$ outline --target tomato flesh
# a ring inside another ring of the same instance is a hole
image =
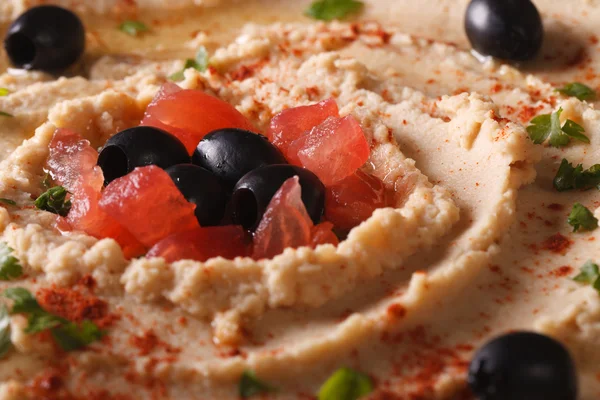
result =
[[[331,244],[335,246],[339,245],[339,239],[332,230],[334,226],[331,222],[326,221],[319,224],[313,227],[311,231],[312,240],[311,244],[313,248],[317,247],[318,245],[325,244]]]
[[[231,225],[225,226],[197,228],[193,230],[175,233],[167,237],[159,242],[148,251],[147,257],[162,257],[168,262],[173,262],[181,260],[193,260],[203,262],[211,258],[220,257],[231,259],[250,255],[251,245],[247,234],[242,227]]]
[[[326,186],[334,184],[351,175],[368,160],[370,152],[369,145],[359,124],[351,115],[343,118],[330,117],[304,135],[294,141],[289,145],[288,154],[294,154],[288,158],[292,163],[296,156],[301,166],[310,170],[317,175]]]
[[[128,229],[134,237],[147,247],[151,247],[163,239],[175,233],[195,229],[199,227],[194,213],[195,205],[188,202],[175,185],[167,173],[158,167],[152,165],[138,168],[126,175],[111,182],[103,191],[99,205],[104,211]]]
[[[267,138],[285,154],[287,154],[287,150],[290,143],[302,136],[309,130],[325,121],[329,117],[339,117],[339,111],[336,101],[331,98],[312,105],[295,107],[284,110],[273,117],[267,132]]]
[[[270,258],[282,253],[286,248],[296,248],[311,245],[311,238],[312,222],[301,199],[301,189],[298,177],[292,177],[285,182],[272,198],[254,235],[254,246],[253,257],[257,259]]]
[[[393,196],[386,188],[381,180],[374,176],[360,170],[337,183],[326,188],[325,218],[332,223],[338,228],[345,230],[350,230],[369,218],[377,208],[381,208],[386,207],[392,204]]]
[[[147,108],[140,125],[153,126],[165,130],[180,139],[184,144],[191,155],[198,144],[205,135],[215,130],[225,128],[237,128],[254,131],[253,125],[235,107],[224,101],[198,90],[185,90],[173,83],[165,83],[161,89]]]
[[[59,217],[59,226],[63,229],[82,231],[89,235],[99,239],[106,238],[112,238],[120,244],[126,257],[139,256],[145,252],[144,247],[119,223],[103,211],[98,204],[104,179],[101,169],[97,166],[98,152],[90,146],[89,141],[83,139],[77,134],[65,129],[58,129],[55,133],[49,147],[49,156],[47,162],[47,169],[56,184],[61,185],[71,193],[72,208],[65,218]]]

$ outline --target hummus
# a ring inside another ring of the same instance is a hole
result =
[[[472,56],[461,34],[465,1],[413,2],[372,1],[353,22],[314,23],[301,17],[306,4],[251,2],[234,6],[210,1],[137,0],[137,8],[118,0],[63,2],[81,12],[88,27],[88,48],[80,76],[55,78],[42,73],[9,71],[0,76],[0,86],[11,92],[0,100],[0,109],[15,116],[0,120],[0,198],[13,199],[18,207],[0,205],[0,241],[9,244],[22,265],[25,275],[0,287],[27,287],[42,304],[82,304],[99,311],[107,336],[82,350],[61,354],[46,337],[22,332],[28,322],[20,314],[10,317],[12,348],[0,362],[0,399],[71,398],[157,399],[236,398],[239,378],[247,369],[279,389],[272,398],[311,398],[323,381],[340,366],[351,366],[372,376],[376,387],[370,398],[437,399],[469,398],[464,378],[473,352],[493,336],[517,329],[533,330],[555,337],[569,348],[577,364],[582,400],[600,397],[600,296],[593,288],[572,281],[582,264],[600,251],[594,232],[573,232],[566,219],[573,204],[579,202],[600,216],[600,198],[595,190],[558,193],[551,184],[562,158],[588,168],[599,160],[600,114],[592,104],[556,94],[555,85],[576,80],[595,87],[595,36],[590,36],[600,12],[590,3],[577,0],[568,11],[557,0],[538,1],[549,37],[538,62],[517,68]],[[373,148],[367,168],[397,194],[395,208],[379,209],[336,247],[290,249],[271,260],[215,258],[205,263],[182,261],[170,264],[159,258],[126,260],[115,240],[98,240],[79,233],[62,234],[53,227],[54,215],[32,208],[32,199],[41,194],[48,146],[56,127],[72,129],[98,148],[115,132],[137,125],[154,94],[200,45],[209,49],[211,67],[205,72],[187,69],[180,87],[202,90],[231,103],[263,132],[272,116],[284,109],[335,97],[342,115],[352,115],[360,122]],[[561,117],[581,124],[592,145],[576,142],[559,149],[533,144],[525,129],[532,117],[562,108]],[[122,38],[116,27],[115,9],[142,18],[165,13],[153,23],[153,32],[142,38]],[[0,20],[10,21],[32,2],[8,1],[0,6]],[[442,19],[449,28],[441,33],[434,28]],[[0,55],[0,65],[7,66],[6,55]]]

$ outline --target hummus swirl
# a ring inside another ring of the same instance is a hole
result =
[[[188,45],[213,47],[208,71],[185,70],[181,88],[202,90],[232,104],[263,132],[274,115],[284,109],[335,97],[342,115],[353,115],[360,123],[371,145],[371,156],[365,168],[396,193],[396,206],[377,210],[372,217],[354,229],[339,246],[290,249],[270,260],[216,258],[203,263],[185,260],[169,264],[160,258],[126,259],[114,239],[99,240],[77,232],[61,233],[54,227],[54,216],[29,206],[41,192],[48,147],[56,128],[69,128],[99,148],[116,132],[137,125],[153,95],[183,61],[106,54],[89,64],[89,77],[53,78],[41,73],[1,74],[0,85],[12,91],[0,100],[0,109],[15,115],[0,128],[0,197],[14,200],[19,207],[0,206],[0,241],[8,243],[23,266],[25,277],[0,284],[1,289],[18,285],[38,294],[40,290],[78,290],[83,287],[105,302],[112,316],[105,339],[84,350],[61,355],[45,340],[22,333],[27,321],[21,316],[11,316],[11,337],[14,347],[0,363],[0,400],[36,398],[39,380],[59,374],[63,391],[87,398],[136,394],[135,398],[236,398],[236,381],[246,369],[281,388],[276,398],[296,398],[314,393],[325,377],[341,365],[358,366],[378,382],[372,398],[454,399],[464,395],[466,368],[474,350],[486,339],[513,329],[532,329],[559,338],[572,352],[581,376],[583,400],[594,399],[598,392],[600,297],[594,289],[571,281],[578,267],[600,251],[593,233],[573,233],[565,220],[572,204],[579,201],[600,216],[597,192],[554,192],[551,183],[562,158],[588,166],[598,162],[595,147],[575,142],[560,150],[533,144],[524,128],[533,116],[563,108],[561,117],[581,124],[593,144],[600,139],[600,114],[587,102],[561,97],[541,78],[489,60],[482,63],[456,45],[427,40],[375,22],[245,25],[234,40],[216,47],[209,34],[196,36]],[[120,2],[102,2],[96,12],[103,12]],[[3,17],[19,10],[8,7]],[[153,7],[151,0],[139,5]]]

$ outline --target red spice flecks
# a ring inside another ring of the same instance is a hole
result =
[[[397,319],[401,319],[406,316],[407,311],[405,307],[400,304],[395,303],[397,304],[391,304],[387,309],[387,313],[390,318]]]
[[[66,373],[54,368],[53,368],[43,372],[35,377],[27,387],[26,391],[31,398],[40,399],[69,399],[72,397],[65,397],[65,392],[63,386],[63,378]]]
[[[76,284],[76,286],[81,286],[86,288],[91,291],[95,290],[96,284],[96,280],[89,274],[87,274],[82,277],[79,280]]]
[[[73,322],[79,323],[85,320],[91,320],[100,328],[105,328],[111,326],[119,317],[108,312],[108,303],[91,294],[85,294],[78,290],[54,287],[49,288],[43,288],[39,290],[36,295],[37,300],[41,307],[47,311]]]
[[[548,250],[555,253],[563,254],[567,252],[567,251],[573,243],[573,241],[569,239],[560,233],[556,233],[548,238],[543,242],[541,244],[541,249]]]
[[[547,208],[553,211],[563,211],[565,207],[564,206],[564,205],[556,203],[552,203],[548,205]]]
[[[155,334],[153,330],[148,330],[141,336],[132,335],[129,340],[130,344],[135,347],[139,350],[139,355],[142,356],[147,355],[156,350],[163,349],[169,353],[177,353],[181,352],[181,349],[175,348],[164,342]]]
[[[563,278],[569,276],[573,273],[573,267],[566,265],[553,270],[549,272],[549,275],[556,277]]]

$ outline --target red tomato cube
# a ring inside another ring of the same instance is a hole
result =
[[[292,177],[285,182],[272,198],[254,235],[254,245],[253,258],[257,259],[270,258],[282,253],[287,248],[296,248],[311,245],[311,230],[313,225],[301,198],[301,188],[298,177]]]
[[[368,160],[370,152],[369,145],[359,124],[351,115],[343,118],[329,117],[322,123],[291,143],[288,149],[288,154],[295,154],[301,165],[316,174],[326,186],[334,184],[351,175]],[[289,160],[293,161],[291,155]]]
[[[161,89],[147,108],[141,124],[160,128],[172,134],[181,140],[191,155],[200,140],[207,134],[215,130],[225,128],[237,128],[254,131],[255,129],[248,119],[241,114],[236,108],[224,101],[198,90],[183,90],[173,83],[165,83]]]
[[[233,259],[237,257],[249,256],[251,252],[251,242],[247,234],[242,227],[231,225],[229,226],[222,226],[198,228],[190,231],[181,232],[171,235],[157,243],[148,253],[146,257],[162,257],[168,262],[173,262],[181,260],[194,260],[203,262],[211,258],[220,256],[227,259]]]
[[[321,123],[331,116],[335,117],[339,117],[339,111],[336,101],[331,98],[312,105],[295,107],[284,110],[273,117],[267,132],[267,136],[271,142],[275,145],[285,154],[287,154],[287,149],[290,143],[302,136],[308,131]]]
[[[387,190],[382,181],[374,176],[359,170],[358,171],[341,181],[326,188],[325,218],[332,223],[338,228],[345,230],[349,230],[358,225],[369,218],[376,209],[386,207],[392,205],[393,193]]]
[[[158,167],[152,165],[139,168],[124,176],[113,181],[104,189],[100,202],[100,208],[128,229],[134,237],[147,247],[151,247],[163,239],[175,233],[195,229],[199,227],[197,220],[194,213],[195,205],[188,202],[184,197],[166,172]]]

